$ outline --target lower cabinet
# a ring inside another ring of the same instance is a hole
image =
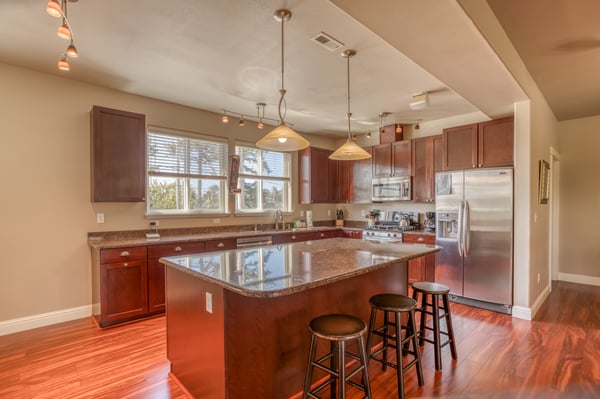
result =
[[[101,326],[109,325],[119,321],[123,321],[144,315],[148,312],[147,269],[147,260],[146,247],[133,247],[101,250],[100,255],[99,285],[100,293],[100,313],[96,317]]]
[[[343,228],[341,237],[351,238],[356,239],[362,239],[362,230],[356,230],[344,229]]]
[[[161,312],[165,311],[165,266],[158,261],[162,257],[182,255],[204,252],[205,248],[204,242],[188,242],[184,243],[161,244],[149,246],[147,251],[148,255],[148,313]]]
[[[314,239],[314,232],[294,232],[290,233],[277,234],[273,236],[273,243],[276,244],[307,241]]]
[[[408,283],[412,284],[419,281],[429,281],[433,282],[435,278],[435,253],[417,258],[409,260],[408,265]],[[430,235],[412,234],[404,232],[403,235],[403,243],[424,244],[435,244],[435,237]]]

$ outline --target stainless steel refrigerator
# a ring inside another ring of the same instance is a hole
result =
[[[513,168],[500,168],[496,169],[479,169],[436,173],[436,244],[444,248],[436,256],[435,281],[450,287],[451,300],[506,313],[511,313],[513,296]]]

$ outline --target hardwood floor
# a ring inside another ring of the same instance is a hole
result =
[[[600,287],[560,282],[554,284],[552,293],[533,321],[518,320],[506,315],[451,303],[453,321],[457,343],[458,359],[453,361],[447,347],[443,349],[443,371],[436,373],[430,344],[422,352],[425,387],[418,387],[414,368],[406,373],[406,397],[483,398],[600,398]],[[186,398],[185,394],[168,376],[169,366],[166,357],[164,316],[101,330],[89,318],[0,337],[0,398]],[[395,370],[382,371],[373,361],[369,369],[374,399],[397,398]],[[348,399],[361,398],[358,392],[348,391]]]

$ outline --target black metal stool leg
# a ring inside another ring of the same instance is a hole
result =
[[[441,353],[441,344],[439,316],[439,300],[438,295],[432,294],[433,315],[432,317],[434,325],[434,334],[433,341],[434,339],[435,361],[435,370],[442,370]]]
[[[312,334],[311,339],[307,368],[305,376],[304,389],[302,399],[308,399],[308,393],[310,390],[312,378],[312,374],[313,364],[315,358],[317,337]]]
[[[345,341],[339,341],[338,344],[338,375],[339,375],[338,382],[338,399],[345,399],[345,386],[346,388],[345,379],[345,364],[344,360],[345,346]]]
[[[330,368],[335,371],[337,370],[338,365],[336,362],[336,354],[337,346],[335,342],[336,341],[331,341],[330,344],[330,350],[333,355],[330,359]],[[330,387],[330,396],[331,398],[335,398],[336,390],[336,385],[339,380],[336,381],[336,380],[333,375],[330,375],[331,382]]]
[[[408,324],[412,331],[412,337],[408,343],[412,342],[414,351],[414,355],[416,358],[417,374],[419,387],[424,385],[424,379],[423,375],[421,359],[419,351],[417,345],[417,336],[415,318],[415,311],[410,311],[409,314],[409,319]]]
[[[368,363],[369,358],[364,344],[364,340],[362,336],[358,337],[359,345],[359,355],[362,366],[363,364],[362,376],[361,380],[366,392],[365,393],[367,399],[371,399],[372,395],[370,385],[368,374]]]
[[[398,399],[404,399],[404,381],[402,359],[402,334],[400,313],[396,311],[395,316],[396,344],[396,357],[397,373]]]
[[[366,347],[367,359],[370,359],[371,357],[372,348],[373,344],[373,330],[375,329],[376,317],[377,309],[373,307],[372,307],[368,329],[368,333]]]
[[[451,350],[452,358],[457,360],[457,353],[456,349],[453,329],[451,317],[449,304],[448,295],[443,295],[442,298],[444,307],[446,324],[447,328],[449,342]]]
[[[384,312],[384,316],[383,337],[383,350],[382,355],[384,360],[387,360],[388,350],[389,325],[389,321],[388,312]],[[385,371],[387,370],[387,365],[384,361],[382,364],[382,370]]]

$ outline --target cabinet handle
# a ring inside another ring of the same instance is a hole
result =
[[[322,238],[325,236],[324,233],[321,233],[320,236]]]
[[[131,254],[127,251],[122,251],[120,254],[120,256],[125,257],[125,256],[129,256]]]
[[[291,238],[293,239],[291,240],[295,240],[296,238],[296,237],[294,234]]]
[[[177,252],[181,252],[182,250],[183,249],[179,246],[178,246],[174,248],[174,251]]]
[[[475,164],[472,165],[473,169],[474,168],[478,166]]]
[[[225,246],[226,245],[222,242],[221,242],[216,246],[220,248],[221,248]]]
[[[423,237],[420,237],[416,240],[420,242],[424,241],[424,238]]]
[[[479,163],[478,167],[482,167],[484,165],[480,164]]]
[[[128,264],[126,261],[124,264],[124,267],[127,267],[128,265]]]

